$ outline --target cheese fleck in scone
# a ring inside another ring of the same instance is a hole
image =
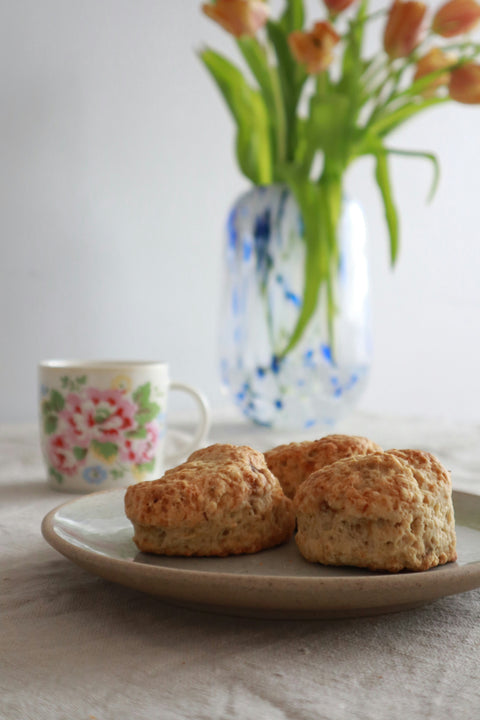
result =
[[[373,570],[396,572],[404,569],[422,571],[456,559],[456,539],[450,475],[434,456],[425,452],[409,450],[394,450],[339,461],[312,474],[300,487],[295,497],[298,530],[296,540],[299,550],[307,560],[328,565],[343,565],[363,567]]]
[[[284,494],[278,481],[269,470],[262,454],[249,447],[218,444],[194,452],[185,463],[166,472],[162,478],[129,486],[125,496],[125,513],[134,526],[134,540],[141,551],[167,555],[196,556],[223,556],[255,552],[286,542],[293,534],[295,522],[293,503]]]
[[[380,446],[365,437],[333,434],[314,441],[293,442],[289,444],[280,445],[266,452],[265,457],[268,467],[279,480],[284,492],[288,497],[293,498],[298,488],[308,477],[313,472],[342,459],[358,455],[364,455],[383,450]]]

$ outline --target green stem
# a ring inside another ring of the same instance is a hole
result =
[[[275,110],[276,124],[277,166],[283,164],[287,158],[287,115],[281,89],[280,81],[277,69],[269,65],[269,70],[271,78],[272,90],[272,99]]]
[[[335,312],[335,279],[338,268],[339,252],[337,238],[338,224],[340,215],[342,191],[342,176],[337,173],[329,174],[327,167],[319,183],[304,181],[293,185],[293,191],[303,218],[304,228],[305,253],[303,303],[297,322],[287,343],[279,357],[284,357],[297,346],[314,315],[317,308],[323,285],[326,290],[326,306],[329,341],[333,351],[333,323]]]

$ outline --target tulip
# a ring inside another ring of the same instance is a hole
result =
[[[480,104],[480,65],[472,62],[464,64],[452,71],[449,86],[449,93],[451,98],[456,101],[465,104]]]
[[[430,74],[452,66],[455,62],[455,58],[450,54],[444,52],[438,47],[432,49],[418,61],[416,71],[414,76],[414,80],[420,79]],[[423,97],[433,97],[437,89],[448,84],[450,79],[450,72],[444,72],[432,77],[429,83],[422,92]]]
[[[412,1],[395,0],[390,9],[384,34],[384,48],[391,59],[407,56],[416,48],[422,39],[423,29],[423,22],[426,11],[426,5],[420,2]]]
[[[204,4],[202,7],[203,12],[209,17],[218,23],[228,32],[238,38],[245,35],[254,37],[260,28],[264,26],[268,19],[270,12],[268,5],[260,0],[217,0],[216,4]]]
[[[340,41],[340,37],[329,22],[324,21],[315,23],[313,30],[309,32],[296,31],[290,34],[288,40],[291,51],[296,60],[305,65],[309,74],[318,74],[322,72],[330,65],[333,60],[333,48]]]
[[[480,7],[475,0],[450,0],[437,11],[432,22],[432,31],[445,38],[451,37],[468,32],[476,26],[480,19]]]
[[[324,4],[332,15],[337,15],[345,10],[355,2],[355,0],[324,0]]]

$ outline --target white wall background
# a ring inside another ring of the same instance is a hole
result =
[[[0,87],[0,343],[0,421],[15,422],[36,420],[36,362],[47,357],[105,357],[169,359],[174,377],[201,386],[216,407],[227,402],[220,394],[217,368],[216,325],[219,302],[223,223],[230,203],[247,186],[234,165],[232,149],[233,127],[220,99],[194,52],[205,43],[230,52],[230,38],[200,13],[197,0],[0,0]],[[368,160],[355,166],[347,187],[365,205],[370,230],[375,357],[369,388],[360,406],[367,411],[448,417],[480,421],[480,279],[480,108],[447,105],[407,124],[392,140],[398,147],[433,150],[442,160],[442,180],[434,202],[425,204],[431,176],[431,167],[422,161],[398,159],[394,165],[394,185],[402,217],[402,250],[396,270],[389,269],[386,231]]]

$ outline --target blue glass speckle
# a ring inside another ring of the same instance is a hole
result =
[[[334,397],[340,397],[343,393],[343,391],[341,387],[336,387],[334,391]]]
[[[266,369],[262,367],[258,366],[256,369],[256,373],[259,378],[261,378],[265,377],[266,373]]]
[[[262,277],[262,281],[266,283],[266,278],[273,263],[272,259],[269,253],[269,248],[271,228],[271,212],[268,207],[264,212],[260,214],[256,217],[253,233],[255,250],[257,262],[257,270]]]
[[[280,372],[281,366],[281,359],[277,356],[273,355],[275,356],[272,356],[271,366],[271,370],[274,374],[278,374]]]
[[[304,424],[304,427],[307,429],[312,427],[316,424],[316,420],[314,419],[307,419]]]
[[[330,364],[333,364],[332,352],[330,346],[325,344],[321,344],[320,348],[322,355],[326,361]]]
[[[234,328],[234,340],[237,345],[241,344],[243,340],[243,331],[241,326]]]
[[[227,230],[228,244],[230,248],[235,249],[236,247],[238,236],[236,225],[236,220],[237,212],[235,207],[230,213],[227,219]]]
[[[285,294],[286,299],[290,301],[297,307],[301,307],[302,303],[302,301],[300,297],[291,291],[286,291]]]
[[[303,360],[305,366],[310,368],[315,367],[316,363],[315,362],[315,355],[313,350],[311,349],[310,349],[306,351],[304,355]]]
[[[274,402],[274,405],[276,409],[282,409],[283,407],[283,402],[282,400],[277,398]]]
[[[243,241],[242,247],[243,253],[242,257],[244,262],[249,262],[252,256],[253,252],[253,244],[249,238],[244,238]]]

